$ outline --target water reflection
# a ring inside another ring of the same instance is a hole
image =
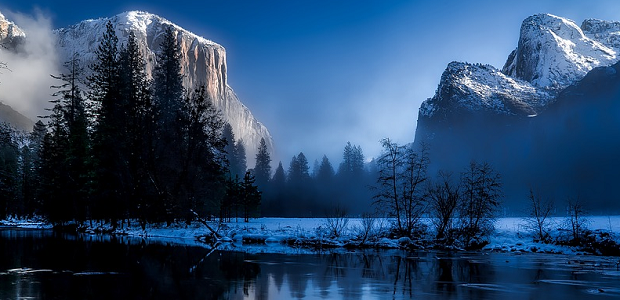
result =
[[[601,296],[620,296],[620,273],[613,259],[548,255],[534,255],[423,252],[379,251],[343,252],[307,255],[251,254],[215,250],[201,244],[185,245],[173,242],[149,242],[145,240],[104,236],[66,235],[40,230],[4,230],[0,231],[0,299],[46,298],[51,299],[387,299],[534,299],[553,298],[576,299],[597,298]]]

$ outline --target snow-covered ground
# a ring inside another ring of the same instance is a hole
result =
[[[527,228],[525,218],[499,218],[495,225],[495,231],[490,239],[490,243],[482,250],[517,251],[555,253],[572,254],[584,253],[573,247],[564,246],[534,242],[531,233]],[[608,232],[615,234],[616,242],[620,242],[620,216],[590,216],[586,218],[587,228],[594,231],[596,230]],[[560,234],[558,228],[561,228],[566,221],[566,218],[560,217],[554,217],[550,219],[551,236],[555,237]]]
[[[338,248],[359,236],[362,225],[362,220],[357,218],[350,218],[346,219],[348,223],[341,236],[335,238],[329,236],[329,226],[327,220],[323,218],[258,218],[246,223],[241,220],[219,224],[215,222],[209,224],[221,235],[219,248],[224,249],[251,252],[292,253],[312,252],[312,250],[293,247],[296,240],[325,243],[333,247]],[[525,218],[499,218],[495,224],[495,231],[490,238],[490,243],[482,250],[493,251],[502,251],[537,252],[571,254],[582,254],[583,252],[573,247],[533,242],[532,233],[527,229]],[[145,231],[135,221],[130,225],[117,229],[114,233],[118,235],[149,241],[154,241],[196,245],[204,244],[200,240],[211,233],[203,224],[196,222],[189,225],[182,223],[169,226],[148,224]],[[587,220],[588,229],[609,232],[620,242],[620,216],[589,216]],[[5,226],[25,228],[52,228],[40,219],[30,220],[8,219],[0,222],[0,226]],[[375,245],[397,248],[400,240],[383,237],[375,239]],[[551,218],[552,236],[560,234],[559,229],[565,221],[564,217]],[[376,219],[375,232],[380,232],[388,228],[390,220],[384,219]],[[94,234],[98,230],[110,230],[109,225],[97,224],[93,227],[85,230]],[[427,224],[431,220],[424,220]]]

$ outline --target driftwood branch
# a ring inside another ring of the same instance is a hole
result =
[[[220,234],[216,231],[202,218],[193,210],[189,210],[192,212],[199,222],[206,226],[208,230],[212,232],[214,236],[218,239],[220,239],[222,238]]]

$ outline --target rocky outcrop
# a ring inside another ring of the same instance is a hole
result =
[[[552,98],[549,93],[532,85],[528,82],[510,77],[504,74],[499,70],[489,65],[474,64],[455,62],[451,62],[442,75],[437,91],[434,97],[421,104],[419,116],[424,117],[431,117],[446,118],[461,111],[495,113],[496,114],[520,116],[531,116],[537,114],[537,110],[545,105]]]

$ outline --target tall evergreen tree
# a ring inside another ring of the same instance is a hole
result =
[[[122,94],[123,89],[120,77],[120,65],[118,47],[118,39],[111,21],[106,24],[106,31],[97,50],[95,51],[96,61],[91,67],[93,74],[89,77],[90,99],[95,102],[95,114],[96,119],[93,141],[94,188],[94,217],[110,220],[113,226],[117,226],[119,220],[125,217],[128,207],[129,196],[127,192],[130,181],[126,163],[128,150],[126,126],[127,122],[126,101]]]
[[[21,155],[20,173],[21,179],[21,215],[30,216],[42,213],[40,203],[38,200],[38,193],[40,189],[41,178],[39,170],[41,163],[41,152],[43,140],[47,130],[45,124],[40,120],[33,125],[33,130],[25,140],[24,146],[20,149]]]
[[[287,180],[285,171],[283,167],[282,162],[279,162],[278,166],[275,171],[270,183],[270,190],[269,197],[265,199],[263,207],[263,211],[268,211],[271,216],[283,216],[284,212],[284,207],[286,200],[286,192],[287,194],[286,184]]]
[[[183,111],[183,106],[185,90],[182,84],[181,63],[180,49],[177,41],[175,29],[170,25],[165,30],[163,39],[160,45],[160,50],[156,55],[157,63],[153,71],[153,80],[152,87],[154,104],[157,118],[157,137],[154,141],[155,161],[155,170],[152,175],[158,197],[152,201],[152,216],[157,221],[166,220],[169,224],[174,220],[175,212],[180,211],[179,200],[173,195],[181,190],[178,180],[183,171],[184,159],[182,155],[186,148],[183,139],[186,135],[184,131],[188,116]]]
[[[273,177],[272,180],[273,181],[275,186],[281,189],[284,189],[284,186],[287,180],[285,172],[283,167],[282,162],[279,162],[278,167],[277,167]]]
[[[233,170],[236,168],[235,154],[234,156],[235,150],[235,138],[234,133],[232,127],[229,123],[225,123],[222,133],[222,138],[226,143],[224,148],[226,160],[226,164],[228,168],[229,175],[231,178],[235,178]]]
[[[153,171],[155,153],[153,147],[153,142],[156,136],[156,123],[154,106],[151,93],[149,89],[150,83],[146,76],[145,62],[134,33],[130,31],[128,38],[127,45],[122,47],[120,51],[120,71],[121,93],[124,99],[126,118],[124,129],[126,136],[127,151],[124,155],[128,158],[127,163],[128,178],[132,183],[128,185],[129,205],[128,212],[140,219],[144,226],[149,214],[151,203],[156,196],[156,190],[150,177]]]
[[[259,214],[259,210],[261,202],[261,193],[258,189],[256,185],[254,185],[255,180],[254,179],[250,172],[246,172],[243,181],[241,185],[242,194],[241,205],[243,209],[243,216],[245,222],[249,222],[250,217],[257,217]]]
[[[234,145],[233,155],[235,163],[233,171],[234,176],[243,177],[246,172],[247,168],[247,164],[245,147],[242,139],[239,139]]]
[[[15,132],[7,123],[0,123],[0,219],[5,218],[10,211],[10,208],[16,204],[18,197],[18,182],[19,184],[18,170],[19,150],[14,138]]]
[[[310,179],[308,161],[302,151],[297,156],[293,156],[293,157],[289,166],[288,176],[288,180],[289,184],[293,187],[300,187],[306,184],[309,179]]]
[[[271,174],[271,158],[264,138],[261,139],[256,156],[256,164],[254,170],[255,177],[256,183],[260,189],[265,189],[270,178]]]
[[[80,88],[81,68],[77,54],[74,54],[71,60],[65,63],[68,73],[52,77],[60,81],[59,85],[52,86],[56,91],[52,95],[59,98],[50,101],[54,106],[49,117],[50,133],[43,140],[42,164],[41,168],[43,196],[44,206],[51,220],[55,222],[62,222],[71,220],[84,221],[89,217],[90,206],[88,184],[90,180],[90,176],[88,163],[90,158],[90,139],[88,129],[88,119],[86,115],[86,106]],[[35,139],[40,139],[44,129],[39,128]]]
[[[364,172],[364,158],[361,147],[358,145],[353,145],[348,141],[343,152],[343,161],[339,167],[338,174],[342,177],[348,179],[358,179]]]
[[[179,154],[181,166],[172,195],[181,201],[178,216],[183,218],[188,222],[194,218],[190,210],[196,211],[203,215],[215,213],[218,203],[224,192],[224,166],[223,168],[225,142],[222,138],[222,132],[224,125],[221,115],[207,95],[205,87],[201,85],[184,103],[185,121],[183,141],[183,148]]]
[[[335,174],[335,172],[332,165],[326,155],[324,155],[319,166],[316,177],[318,182],[321,184],[327,184],[333,181],[333,178]]]
[[[153,95],[158,107],[162,124],[173,124],[178,116],[185,90],[182,84],[181,63],[181,54],[176,35],[177,34],[173,26],[169,25],[165,30],[162,42],[160,45],[160,52],[156,54],[157,64],[153,72]]]

